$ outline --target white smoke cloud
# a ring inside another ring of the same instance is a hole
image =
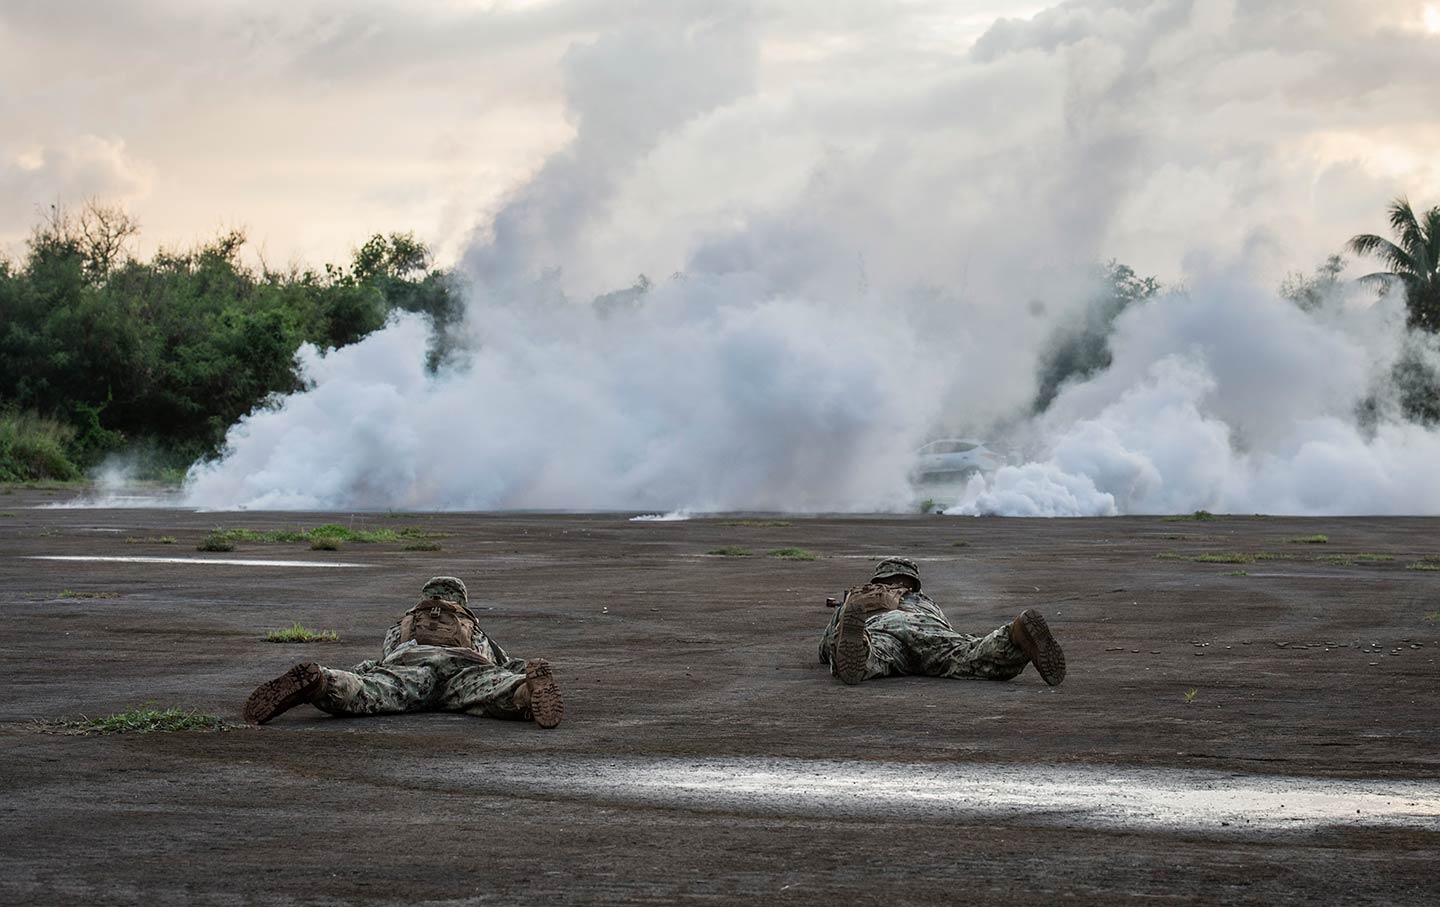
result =
[[[1435,451],[1434,434],[1398,420],[1383,390],[1404,339],[1392,298],[1377,309],[1358,299],[1306,314],[1265,288],[1379,221],[1402,155],[1363,156],[1350,139],[1410,122],[1440,75],[1436,39],[1401,28],[1413,4],[1326,3],[1321,13],[1284,15],[1259,4],[1067,2],[1030,19],[999,21],[974,45],[917,44],[905,13],[867,33],[820,35],[808,14],[745,5],[722,16],[690,4],[575,41],[559,68],[574,136],[479,230],[462,259],[474,296],[459,357],[434,375],[424,372],[425,324],[406,317],[350,349],[301,352],[306,389],[250,416],[232,430],[224,458],[191,471],[187,499],[203,507],[545,508],[870,510],[910,507],[909,452],[935,434],[1009,435],[1029,456],[968,488],[950,512],[1063,515],[1210,510],[1289,512],[1440,512],[1440,496],[1422,466]],[[1117,322],[1110,368],[1064,390],[1043,417],[1029,420],[1039,354],[1057,323],[1086,302],[1090,264],[1113,256],[1193,289],[1130,310]],[[602,317],[587,301],[644,273],[665,278],[635,305]],[[1419,163],[1404,171],[1418,196],[1435,171]],[[1363,425],[1356,412],[1378,389],[1381,405]]]

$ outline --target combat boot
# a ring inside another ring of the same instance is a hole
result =
[[[277,677],[258,686],[252,693],[244,705],[243,714],[244,720],[251,724],[263,724],[278,715],[300,704],[317,702],[323,695],[327,685],[322,669],[315,662],[305,662],[296,665]]]
[[[1043,616],[1035,609],[1026,609],[1011,624],[1009,630],[1012,641],[1022,650],[1045,682],[1052,686],[1060,684],[1064,679],[1066,667],[1063,651],[1051,633]]]
[[[564,710],[559,688],[547,663],[543,658],[526,661],[525,668],[526,681],[514,692],[514,704],[524,715],[542,728],[550,729],[559,725]]]
[[[842,607],[832,655],[832,663],[835,675],[846,685],[859,684],[865,677],[871,651],[870,639],[865,627],[866,615],[863,603],[854,596],[848,596]]]

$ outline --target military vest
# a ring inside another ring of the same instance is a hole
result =
[[[895,586],[878,583],[867,583],[851,589],[846,593],[846,602],[855,601],[862,605],[866,615],[899,609],[903,592]]]
[[[397,644],[412,640],[421,645],[472,648],[478,632],[478,619],[465,606],[440,599],[425,599],[405,613],[400,620]]]

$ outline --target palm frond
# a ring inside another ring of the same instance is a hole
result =
[[[1374,234],[1360,234],[1351,238],[1345,247],[1358,256],[1373,256],[1381,259],[1397,274],[1416,273],[1418,263],[1406,251],[1389,240]]]
[[[1419,223],[1410,203],[1405,197],[1399,197],[1391,203],[1389,221],[1393,232],[1399,240],[1399,245],[1414,257],[1423,254],[1427,244]]]
[[[1440,280],[1440,205],[1427,211],[1422,220],[1422,228],[1426,236],[1425,246],[1426,250],[1425,273],[1430,280]]]

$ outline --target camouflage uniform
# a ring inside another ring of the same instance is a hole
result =
[[[888,558],[877,567],[875,578],[902,576],[913,578],[917,586],[900,594],[898,608],[867,615],[863,621],[869,648],[863,674],[863,680],[899,675],[1008,680],[1019,675],[1031,659],[1013,640],[1010,622],[981,637],[957,632],[934,601],[919,589],[918,567],[906,558]],[[844,608],[836,608],[819,644],[819,659],[835,672],[834,653]]]
[[[420,645],[413,640],[399,644],[400,626],[398,622],[386,633],[380,660],[366,660],[348,670],[320,667],[325,680],[323,693],[311,703],[322,710],[337,715],[368,715],[423,711],[455,711],[506,719],[525,718],[524,710],[516,706],[515,692],[526,684],[525,660],[509,658],[501,647],[477,629],[471,648]],[[465,604],[467,597],[461,581],[449,577],[432,580],[422,592],[422,597],[434,597]]]

